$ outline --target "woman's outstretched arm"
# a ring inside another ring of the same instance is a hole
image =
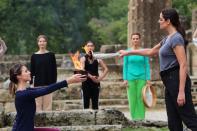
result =
[[[161,41],[160,43],[156,45],[152,48],[150,49],[148,48],[136,50],[132,50],[128,51],[122,50],[119,51],[121,57],[129,55],[135,55],[150,56],[157,55],[161,46],[161,43],[160,45]]]
[[[86,80],[85,76],[80,74],[76,74],[66,80],[52,84],[49,85],[44,87],[45,88],[39,88],[39,87],[36,89],[37,88],[33,89],[29,89],[19,92],[21,91],[17,91],[18,95],[18,97],[24,97],[24,99],[32,98],[36,98],[42,96],[53,92],[64,87],[67,87],[69,83],[70,84],[75,83],[82,82]]]

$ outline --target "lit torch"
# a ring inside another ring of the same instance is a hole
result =
[[[80,58],[80,54],[78,50],[75,54],[69,53],[69,57],[70,56],[75,68],[74,73],[74,74],[78,74],[87,75],[87,71],[83,70],[82,65],[79,59]]]

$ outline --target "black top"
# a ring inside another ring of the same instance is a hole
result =
[[[14,124],[12,131],[34,131],[34,120],[36,109],[35,98],[51,93],[61,88],[66,87],[67,87],[67,81],[64,80],[64,81],[49,85],[50,86],[46,86],[46,88],[27,88],[26,90],[18,91],[16,92],[15,101],[15,105],[17,113],[16,116]]]
[[[93,59],[93,62],[90,63],[87,56],[85,56],[85,70],[90,74],[94,76],[99,76],[98,69],[98,64],[99,64],[97,59]],[[88,86],[92,87],[96,86],[100,86],[100,83],[97,83],[93,82],[90,78],[86,78],[88,79],[84,82],[82,82],[82,85],[83,87]]]
[[[31,74],[32,78],[31,85],[33,82],[33,76],[35,76],[34,83],[34,85],[35,87],[40,86],[45,86],[56,82],[57,80],[57,70],[56,61],[54,53],[50,52],[42,54],[33,54],[31,57]]]

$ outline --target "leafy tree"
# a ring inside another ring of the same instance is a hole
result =
[[[96,18],[92,18],[92,20],[90,20],[89,25],[93,32],[92,37],[92,39],[98,43],[98,45],[105,44],[126,44],[127,38],[127,20],[128,4],[128,0],[109,0],[107,6],[104,6],[99,9],[100,16]]]
[[[81,48],[85,41],[91,40],[96,43],[97,49],[103,44],[126,44],[127,38],[127,20],[128,4],[129,0],[55,0],[0,0],[0,26],[0,35],[6,42],[8,46],[8,54],[26,54],[35,52],[37,49],[37,36],[40,34],[45,34],[49,39],[48,46],[51,51],[58,53],[65,53],[71,51],[75,51]],[[181,14],[187,17],[189,25],[191,21],[191,9],[197,7],[197,3],[196,0],[172,0],[173,4],[173,7],[178,9]]]
[[[45,34],[49,39],[48,45],[49,49],[57,53],[63,53],[76,50],[81,47],[85,40],[89,38],[91,31],[87,24],[89,20],[92,16],[98,16],[97,10],[100,6],[105,5],[106,2],[104,0],[96,1],[92,2],[92,0],[60,0],[56,1],[52,0],[12,0],[8,1],[4,0],[0,0],[0,10],[1,12],[0,17],[2,21],[0,21],[1,26],[0,29],[0,35],[6,42],[9,48],[8,53],[13,54],[23,54],[35,52],[37,47],[36,44],[37,43],[36,39],[39,34]],[[90,11],[91,13],[85,12]]]
[[[191,26],[191,21],[192,13],[192,9],[197,8],[197,1],[195,0],[172,0],[172,7],[175,8],[179,11],[180,15],[185,16],[187,21],[187,24],[190,28]]]

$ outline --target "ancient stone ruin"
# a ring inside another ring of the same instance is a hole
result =
[[[128,109],[128,103],[126,93],[126,87],[122,83],[122,68],[121,61],[116,58],[111,59],[104,59],[109,69],[109,72],[107,76],[101,84],[100,105],[100,110],[92,111],[94,110],[82,110],[82,103],[80,95],[80,89],[81,85],[77,84],[71,85],[67,90],[63,89],[56,91],[53,95],[53,111],[49,112],[41,112],[36,114],[35,125],[38,127],[50,127],[59,128],[63,131],[120,131],[125,128],[129,127],[136,128],[145,128],[154,127],[156,128],[167,127],[167,123],[158,121],[131,121],[121,113]],[[130,0],[129,4],[128,21],[128,43],[130,42],[129,37],[131,33],[138,31],[142,34],[144,47],[152,47],[155,42],[163,35],[158,33],[157,21],[159,15],[157,11],[167,6],[168,8],[171,4],[171,0]],[[15,114],[15,110],[13,98],[9,95],[8,88],[8,69],[14,64],[20,62],[29,65],[30,59],[30,55],[22,55],[14,56],[10,55],[6,55],[1,59],[0,68],[0,131],[10,131],[14,121]],[[152,79],[154,80],[152,83],[156,90],[158,99],[157,102],[157,107],[165,108],[164,99],[164,87],[162,83],[157,75],[159,70],[158,69],[159,66],[157,56],[151,60],[152,64],[152,75],[153,73]],[[66,55],[57,54],[56,58],[58,69],[58,81],[62,80],[69,76],[73,74],[73,66],[70,58]],[[103,45],[100,51],[104,53],[106,52],[109,53],[114,52],[120,49],[126,49],[127,47],[119,45]],[[197,87],[195,83],[197,79],[194,78],[193,87]],[[196,52],[196,48],[192,47],[193,53]],[[192,59],[195,59],[196,55],[192,55]],[[153,16],[153,12],[158,14]],[[193,69],[195,75],[195,66]],[[195,21],[197,20],[192,20],[195,25]]]

